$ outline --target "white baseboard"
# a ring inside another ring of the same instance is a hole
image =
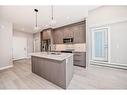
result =
[[[103,63],[99,62],[89,62],[93,65],[105,66],[110,67],[121,69],[127,69],[127,66],[118,64],[116,63],[105,63],[101,62]]]
[[[10,66],[1,67],[0,70],[8,69],[9,68],[13,67],[13,65],[8,65]]]
[[[30,59],[32,57],[25,57],[23,58],[13,59],[13,61],[25,59]]]
[[[30,57],[32,56],[29,56],[25,58],[29,59],[32,58]]]

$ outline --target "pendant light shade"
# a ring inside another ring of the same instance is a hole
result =
[[[34,29],[37,30],[38,30],[38,24],[37,19],[38,21],[37,17],[38,19],[38,9],[34,9],[35,15],[35,25]]]

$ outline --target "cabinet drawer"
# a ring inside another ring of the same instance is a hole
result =
[[[74,60],[85,60],[86,59],[85,56],[75,56],[74,54]]]
[[[78,60],[74,59],[74,62],[82,62],[80,63],[87,61],[85,60]]]
[[[82,55],[82,52],[74,52],[74,56],[75,55],[79,56]]]
[[[81,66],[85,67],[86,65],[86,64],[85,60],[74,60],[74,65]]]
[[[78,60],[76,59],[81,60],[85,60],[86,58],[86,54],[84,53],[74,53],[74,59]]]
[[[74,52],[74,55],[77,56],[85,56],[87,54],[84,52]]]

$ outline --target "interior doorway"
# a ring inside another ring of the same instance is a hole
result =
[[[107,62],[108,60],[108,28],[104,27],[105,28],[96,28],[92,29],[91,33],[92,31],[91,36],[91,42],[92,40],[91,44],[92,48],[91,47],[92,51],[92,54],[91,52],[92,56],[92,60],[95,61],[100,61]]]
[[[17,60],[25,58],[27,58],[27,38],[23,37],[13,37],[13,60]]]

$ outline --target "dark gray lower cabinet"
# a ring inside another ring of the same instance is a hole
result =
[[[72,78],[73,74],[73,57],[68,58],[68,62],[65,61],[67,60],[60,61],[48,59],[38,57],[32,56],[31,60],[32,62],[32,72],[42,77],[55,84],[65,89],[67,88]]]
[[[74,52],[74,65],[85,67],[86,67],[86,52]]]

